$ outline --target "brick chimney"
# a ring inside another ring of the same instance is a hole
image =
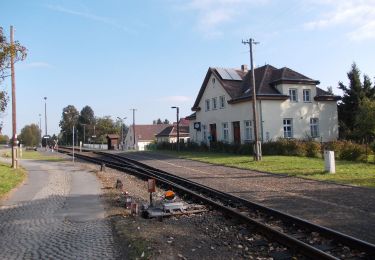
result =
[[[246,64],[242,64],[244,65],[241,65],[241,69],[243,72],[247,72],[248,70],[248,68]]]

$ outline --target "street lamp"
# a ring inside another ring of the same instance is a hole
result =
[[[125,120],[128,118],[126,117],[123,118],[117,117],[117,120],[118,118],[121,122],[121,136],[122,150],[124,150],[124,124],[123,120]]]
[[[176,109],[177,123],[177,152],[179,152],[180,148],[179,131],[179,107],[175,106],[170,107],[173,109]]]
[[[42,136],[41,121],[41,114],[39,114],[39,124],[40,138],[40,144],[42,148]]]
[[[44,97],[45,103],[45,135],[47,135],[47,111],[46,113],[47,109],[46,107],[47,107],[46,103],[47,97]]]

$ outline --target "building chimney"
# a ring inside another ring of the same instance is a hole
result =
[[[241,69],[243,72],[247,72],[248,70],[248,68],[246,64],[242,64],[244,65],[241,65]]]

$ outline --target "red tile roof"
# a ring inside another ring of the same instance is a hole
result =
[[[150,141],[155,139],[155,135],[167,127],[172,126],[168,124],[153,124],[151,125],[135,125],[135,133],[138,141]],[[129,127],[132,128],[132,126]]]

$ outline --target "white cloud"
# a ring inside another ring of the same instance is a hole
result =
[[[196,25],[199,31],[203,32],[209,36],[209,37],[222,35],[222,31],[220,27],[231,22],[236,19],[240,15],[248,12],[249,6],[256,4],[262,4],[269,1],[267,0],[191,0],[179,7],[185,11],[196,12],[197,14],[197,20]]]
[[[87,19],[103,23],[115,28],[118,29],[128,32],[130,32],[130,30],[116,22],[114,19],[108,17],[100,16],[91,13],[87,11],[78,11],[66,8],[59,5],[46,5],[49,9],[63,13],[64,13],[81,17]]]
[[[22,63],[20,63],[19,67],[23,68],[27,69],[27,68],[31,69],[38,68],[50,68],[54,67],[50,64],[46,62],[39,61],[39,62]]]
[[[45,62],[32,62],[25,65],[32,68],[47,68],[52,67],[49,63]]]
[[[347,35],[351,40],[358,41],[369,39],[375,39],[375,0],[351,0],[347,1],[329,0],[324,1],[318,1],[317,3],[324,6],[325,10],[328,5],[329,11],[324,13],[316,20],[308,22],[304,25],[306,29],[312,30],[325,28],[339,26],[346,26],[350,29]]]
[[[192,100],[191,97],[185,96],[165,96],[167,97],[163,97],[158,100],[163,101],[172,102],[181,103],[186,103],[191,101]],[[172,103],[171,105],[173,105]]]

